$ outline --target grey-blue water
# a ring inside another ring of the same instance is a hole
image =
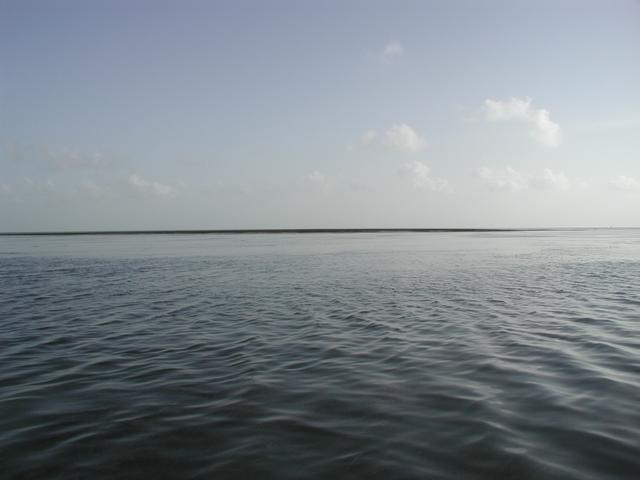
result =
[[[191,235],[0,237],[0,477],[4,479],[188,478],[575,479],[640,479],[640,230],[604,230],[563,232]]]

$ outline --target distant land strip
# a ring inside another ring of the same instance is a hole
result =
[[[461,233],[466,232],[470,233],[495,232],[521,232],[544,231],[572,231],[608,229],[612,227],[578,227],[576,228],[326,228],[304,229],[197,229],[175,230],[124,230],[90,231],[50,231],[28,232],[0,232],[0,236],[18,235],[31,236],[89,235],[155,235],[190,234],[303,234],[326,233],[386,233],[407,232],[430,233]]]

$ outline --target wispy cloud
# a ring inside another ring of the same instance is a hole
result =
[[[99,198],[104,196],[107,192],[107,188],[103,186],[97,184],[93,181],[88,179],[84,179],[80,184],[80,191],[87,194],[93,198]]]
[[[560,126],[551,120],[549,111],[542,109],[532,107],[532,98],[526,97],[525,99],[513,98],[506,100],[498,100],[486,99],[483,106],[483,112],[486,120],[492,122],[519,121],[528,125],[530,135],[538,142],[547,147],[556,147],[560,145],[561,137]]]
[[[538,174],[529,174],[518,171],[510,167],[506,167],[501,169],[494,169],[485,167],[476,170],[476,174],[491,190],[505,190],[513,192],[530,188],[546,190],[567,190],[574,187],[587,187],[586,181],[579,179],[570,179],[562,172],[556,172],[547,168]]]
[[[136,192],[152,196],[170,198],[175,197],[177,193],[177,189],[176,187],[164,184],[154,181],[147,180],[141,177],[137,174],[133,174],[129,177],[128,182],[129,186]]]
[[[432,191],[445,192],[451,193],[453,190],[451,184],[445,179],[432,176],[431,173],[430,167],[423,162],[415,160],[405,164],[404,168],[412,177],[413,183],[416,188],[432,190]]]
[[[391,62],[397,58],[403,56],[405,51],[403,45],[399,42],[395,41],[391,41],[384,46],[379,55],[382,60],[386,62]]]
[[[365,146],[372,145],[376,140],[378,136],[377,132],[373,130],[369,130],[362,134],[360,141],[360,144]]]
[[[29,189],[34,191],[45,192],[52,192],[56,189],[56,185],[54,181],[50,178],[42,179],[35,179],[35,180],[30,177],[24,177],[24,185]]]
[[[0,195],[7,196],[12,194],[13,190],[13,189],[12,185],[4,183],[0,183]]]
[[[609,182],[609,187],[615,190],[624,191],[640,191],[640,180],[627,176],[621,175]]]
[[[96,151],[89,151],[74,147],[65,146],[51,147],[35,144],[27,144],[15,142],[5,142],[0,144],[0,155],[16,163],[30,163],[37,165],[46,170],[53,171],[105,168],[111,166],[114,160],[112,157]]]
[[[563,172],[555,172],[547,168],[546,167],[541,175],[534,175],[529,179],[529,183],[533,188],[557,190],[568,190],[576,182],[572,182]]]
[[[521,173],[510,167],[507,167],[503,169],[493,169],[486,167],[482,167],[476,171],[477,176],[490,188],[496,190],[502,190],[517,191],[527,187],[527,182]]]
[[[306,179],[310,182],[314,184],[320,185],[324,185],[326,182],[326,176],[317,170],[314,170],[307,175]]]
[[[381,133],[371,130],[364,133],[361,138],[360,144],[364,146],[381,146],[387,149],[402,152],[413,153],[421,151],[426,147],[427,143],[424,137],[417,133],[415,129],[403,123],[394,125],[387,130]]]
[[[103,154],[96,152],[87,152],[74,148],[65,147],[58,150],[48,150],[47,157],[51,166],[56,169],[82,169],[99,168],[104,167],[110,164],[110,160],[106,158]]]

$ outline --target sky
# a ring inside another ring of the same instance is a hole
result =
[[[434,1],[324,1],[0,0],[0,231],[282,228],[446,228],[640,226],[640,0]]]

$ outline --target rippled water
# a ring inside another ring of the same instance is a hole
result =
[[[640,479],[640,230],[607,230],[570,232],[247,235],[144,235],[60,237],[0,237],[0,478],[255,478],[608,479]]]

